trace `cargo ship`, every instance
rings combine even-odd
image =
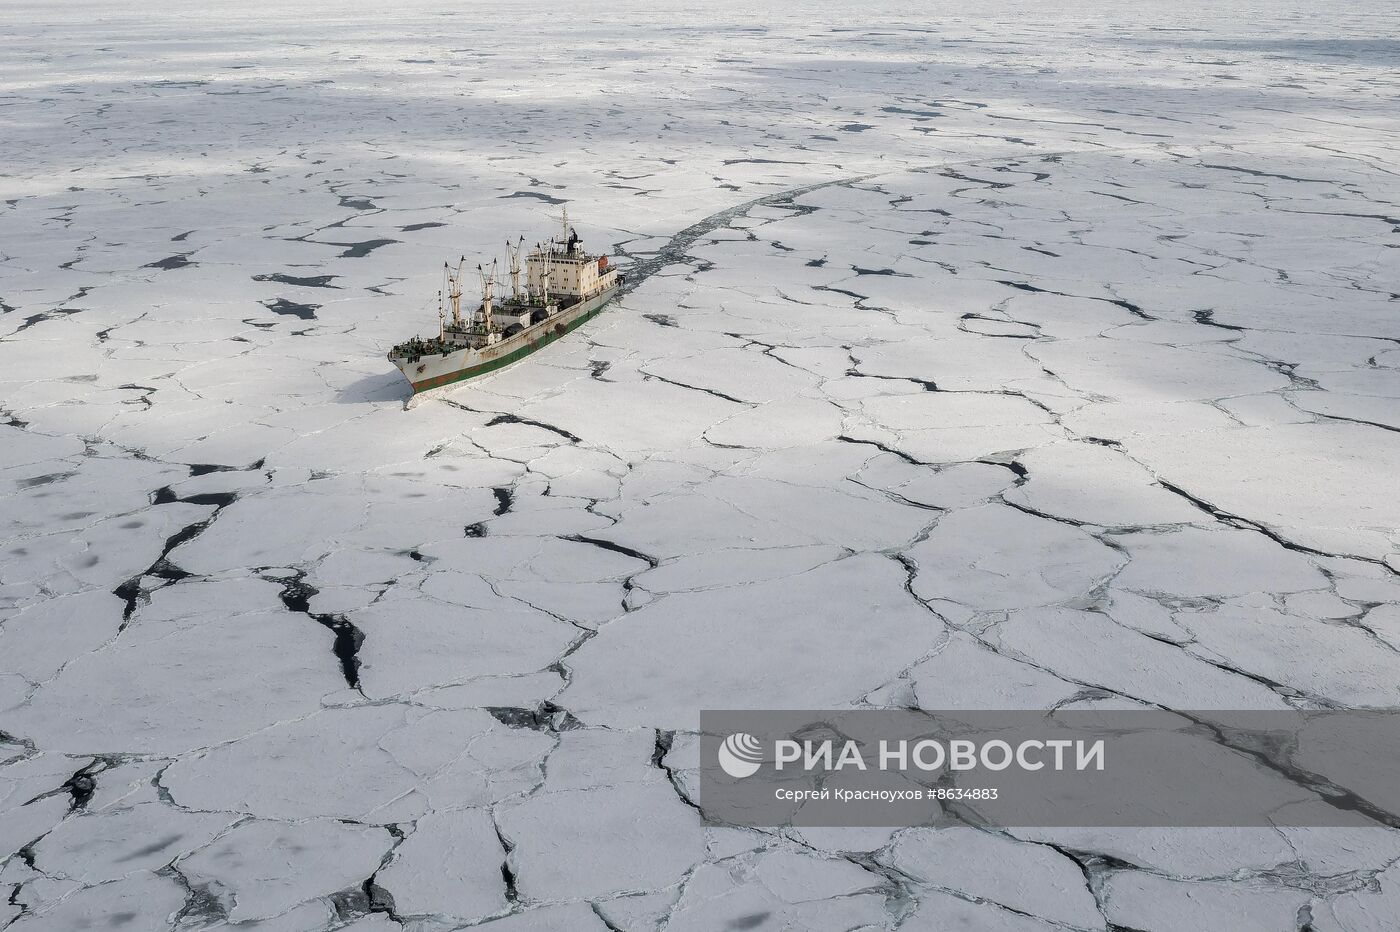
[[[521,260],[525,239],[506,244],[510,295],[496,300],[496,263],[476,267],[481,283],[481,303],[467,315],[462,312],[464,257],[455,267],[444,264],[445,287],[438,294],[439,334],[433,338],[416,337],[393,347],[387,358],[402,372],[416,393],[486,374],[518,361],[555,341],[598,314],[625,281],[623,273],[611,266],[607,256],[587,253],[564,211],[561,234],[537,246],[525,256],[523,287]]]

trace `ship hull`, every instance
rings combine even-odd
[[[549,345],[596,316],[617,293],[618,285],[606,291],[566,308],[551,318],[495,345],[476,350],[464,349],[445,354],[392,360],[404,375],[416,393],[467,380],[493,372],[520,360]]]

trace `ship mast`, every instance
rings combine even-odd
[[[547,307],[549,303],[549,280],[552,267],[551,254],[545,252],[548,247],[543,247],[537,242],[536,251],[542,261],[542,267],[539,274],[541,293],[542,305]]]
[[[448,278],[449,290],[448,295],[451,305],[454,328],[461,329],[462,321],[460,306],[462,296],[461,281],[461,268],[465,261],[464,256],[459,259],[459,264],[455,272],[449,269]]]
[[[481,311],[484,321],[486,331],[491,333],[495,328],[493,314],[493,291],[495,283],[495,273],[496,263],[494,259],[489,272],[481,266],[477,266],[481,279],[482,296]]]
[[[567,211],[567,206],[565,205],[561,208],[562,212],[562,237],[560,242],[564,250],[567,250],[570,237],[570,228]]]
[[[506,241],[512,288],[512,298],[518,303],[521,297],[520,282],[521,267],[520,262],[520,254],[523,243],[523,235],[513,247],[510,241]]]

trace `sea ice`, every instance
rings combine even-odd
[[[615,3],[598,10],[514,2],[460,9],[414,0],[379,8],[330,0],[175,8],[84,2],[5,5],[0,94],[0,928],[327,932],[841,930],[1386,929],[1400,902],[1396,829],[753,829],[706,823],[697,795],[701,708],[1269,708],[1400,705],[1400,441],[1398,12],[1377,0],[1227,4],[760,5]],[[629,290],[589,325],[515,366],[410,401],[387,348],[435,325],[441,262],[494,256],[507,235],[544,236],[565,203],[585,242],[627,268]]]

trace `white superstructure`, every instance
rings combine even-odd
[[[607,256],[592,256],[582,249],[578,235],[569,224],[566,210],[564,210],[562,236],[537,246],[527,257],[527,280],[530,294],[569,296],[585,299],[613,287],[616,283],[617,271],[609,266]]]

